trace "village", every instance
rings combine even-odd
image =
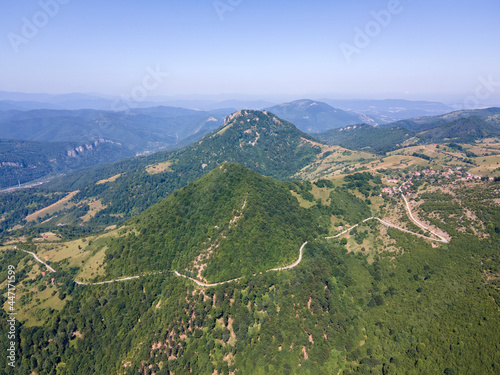
[[[477,181],[481,181],[485,180],[490,181],[494,181],[494,177],[484,177],[464,171],[462,167],[457,167],[454,169],[450,168],[446,168],[443,170],[435,170],[430,168],[420,171],[413,172],[407,177],[408,181],[400,186],[396,186],[386,187],[381,190],[382,194],[379,195],[382,197],[384,193],[389,195],[398,194],[401,192],[406,191],[406,196],[410,196],[413,194],[407,191],[413,184],[412,179],[423,179],[427,177],[454,179],[451,183],[456,184],[458,180],[462,182]],[[390,184],[399,184],[400,180],[396,178],[389,178],[384,181]]]

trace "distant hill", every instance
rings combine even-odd
[[[231,108],[230,114],[240,108],[254,109],[259,110],[273,105],[276,102],[265,101],[257,97],[253,98],[242,98],[236,99],[225,96],[197,97],[198,96],[176,98],[163,96],[149,96],[143,101],[138,102],[123,100],[120,98],[107,95],[74,93],[58,94],[30,93],[8,92],[0,91],[0,110],[20,109],[22,110],[45,109],[70,110],[88,109],[101,110],[113,110],[118,111],[126,109],[145,108],[160,106],[180,107],[190,109],[209,111]]]
[[[500,108],[492,107],[492,108],[473,110],[466,110],[456,111],[442,115],[436,116],[419,117],[392,123],[393,124],[382,125],[382,127],[387,127],[400,126],[416,132],[427,130],[457,119],[470,117],[474,116],[487,122],[494,125],[500,125]]]
[[[215,115],[205,112],[168,107],[157,107],[144,110],[137,109],[123,112],[100,111],[92,110],[61,111],[55,110],[35,110],[23,112],[12,111],[0,117],[0,127],[3,138],[56,142],[83,142],[98,139],[106,139],[123,145],[130,150],[131,155],[148,151],[156,151],[162,148],[175,146],[177,142],[200,131],[208,122],[213,129],[222,124],[223,116]]]
[[[337,108],[342,109],[350,113],[366,116],[375,120],[377,123],[372,123],[365,120],[362,121],[372,125],[379,124],[386,124],[401,120],[424,116],[435,116],[451,112],[454,109],[440,102],[414,101],[397,99],[377,100],[343,100],[321,99],[320,100]]]
[[[134,229],[138,235],[125,235],[109,243],[107,271],[108,276],[130,274],[147,271],[176,269],[185,274],[214,282],[222,281],[263,271],[270,268],[293,263],[297,258],[299,248],[304,241],[318,233],[318,226],[310,211],[300,207],[297,199],[293,197],[287,184],[260,175],[237,164],[224,163],[205,176],[181,189],[126,223],[127,230]]]
[[[362,121],[359,115],[348,113],[342,110],[332,107],[326,103],[315,101],[304,99],[306,100],[299,100],[270,107],[266,109],[279,117],[291,122],[301,130],[308,133],[319,133],[331,129],[359,123]]]
[[[365,124],[359,124],[338,129],[334,129],[315,135],[316,138],[325,143],[331,145],[338,145],[349,149],[362,150],[375,153],[385,153],[401,147],[403,142],[413,136],[413,133],[402,127],[391,127],[385,128],[375,127]]]

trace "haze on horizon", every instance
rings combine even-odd
[[[126,95],[139,86],[150,96],[180,97],[189,95],[226,97],[234,94],[267,98],[281,96],[349,99],[354,98],[432,100],[461,102],[472,95],[482,105],[500,105],[500,25],[498,21],[500,3],[496,1],[429,1],[394,0],[357,2],[319,1],[207,0],[194,4],[186,1],[110,2],[61,0],[19,1],[6,0],[0,15],[0,48],[3,52],[0,61],[0,91],[53,93],[90,92],[112,95]]]

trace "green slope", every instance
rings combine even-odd
[[[360,124],[338,129],[334,129],[315,135],[317,139],[330,145],[338,145],[350,149],[360,150],[377,153],[385,153],[401,147],[403,142],[413,136],[413,133],[402,127],[395,127],[387,128],[375,127],[365,124]]]
[[[288,184],[264,177],[237,164],[225,163],[204,177],[175,192],[167,198],[126,223],[127,227],[133,228],[137,234],[129,234],[110,243],[107,255],[107,278],[150,271],[159,271],[175,269],[197,278],[197,269],[193,261],[201,254],[198,265],[204,264],[204,268],[200,275],[211,282],[223,281],[292,263],[297,259],[299,247],[307,239],[318,235],[318,223],[308,210],[300,207],[296,198],[290,193]]]
[[[500,137],[500,124],[495,124],[476,116],[470,116],[472,117],[460,118],[419,133],[416,135],[425,142],[432,143],[439,143],[447,141],[452,141],[462,143],[472,143],[476,140],[492,137]]]

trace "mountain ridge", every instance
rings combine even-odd
[[[359,115],[350,113],[333,107],[323,102],[306,99],[302,99],[291,102],[279,104],[265,109],[284,119],[293,123],[301,130],[308,133],[319,133],[323,131],[344,126],[358,123],[362,121]]]

